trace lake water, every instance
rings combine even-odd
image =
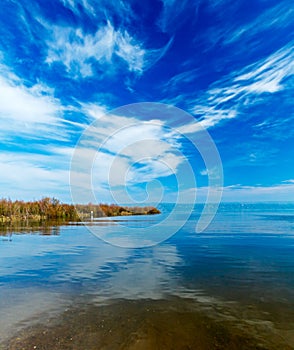
[[[294,349],[294,204],[280,203],[268,204],[222,204],[213,221],[203,233],[195,233],[195,226],[201,212],[201,206],[196,206],[186,224],[174,235],[164,242],[151,247],[127,249],[111,245],[98,238],[81,224],[40,228],[15,229],[1,232],[0,241],[0,349],[211,349]],[[161,221],[171,209],[170,205],[161,205],[162,215],[118,218],[131,227],[154,224]],[[111,221],[107,220],[92,224],[115,231],[116,227]],[[181,205],[176,214],[179,218],[185,214],[185,205]]]

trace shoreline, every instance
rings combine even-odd
[[[131,350],[135,349],[156,350],[181,349],[222,350],[276,350],[281,349],[288,350],[293,349],[271,322],[266,322],[261,319],[251,319],[245,314],[238,315],[238,310],[233,311],[229,305],[204,305],[188,299],[174,297],[170,299],[153,300],[149,299],[137,300],[116,300],[108,304],[98,305],[94,303],[80,303],[65,309],[60,315],[44,320],[43,324],[32,325],[15,334],[0,347],[10,350],[20,350],[37,349],[42,350],[77,349],[112,349]]]

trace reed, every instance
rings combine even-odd
[[[78,221],[91,218],[91,212],[94,217],[103,217],[129,215],[147,215],[158,214],[161,212],[156,208],[151,206],[143,207],[124,207],[113,204],[81,204],[75,205],[71,204],[61,203],[58,199],[46,197],[39,200],[26,202],[17,200],[13,201],[10,199],[0,199],[0,224],[6,224],[21,221],[33,221],[37,222],[47,220]]]

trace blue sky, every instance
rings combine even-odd
[[[193,122],[208,131],[218,149],[223,167],[223,201],[294,200],[294,170],[293,155],[294,141],[293,94],[294,53],[293,42],[293,6],[291,1],[254,0],[250,1],[222,0],[184,1],[164,0],[153,1],[55,0],[3,0],[0,18],[0,196],[29,200],[52,195],[64,201],[71,201],[69,178],[71,158],[79,139],[91,123],[95,125],[96,148],[108,136],[131,121],[135,124],[116,137],[94,159],[92,179],[98,201],[110,201],[108,180],[109,168],[115,159],[116,164],[112,174],[113,190],[119,194],[123,187],[122,174],[126,174],[130,192],[143,198],[146,184],[150,183],[150,202],[154,193],[165,192],[163,199],[173,201],[180,187],[189,202],[194,188],[187,176],[182,178],[184,156],[190,160],[197,182],[198,198],[205,199],[208,184],[207,169],[195,149],[172,129],[165,129],[171,122],[160,115],[151,115],[149,121],[133,113],[124,115],[106,114],[117,107],[140,102],[159,102],[179,107],[191,115],[193,120],[175,114],[172,125],[196,140],[198,131]],[[148,151],[140,141],[148,139]]]

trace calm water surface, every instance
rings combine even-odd
[[[154,348],[229,349],[241,348],[264,349],[294,349],[294,204],[274,204],[223,204],[211,225],[201,234],[195,234],[195,226],[202,208],[197,206],[186,224],[178,233],[161,244],[148,248],[128,249],[116,247],[106,243],[94,236],[82,225],[71,225],[41,229],[3,231],[0,240],[0,337],[3,349],[27,349],[32,348],[47,349],[85,349],[84,340],[88,349],[144,349]],[[143,225],[144,221],[155,224],[170,211],[169,205],[163,205],[160,209],[164,214],[156,216],[124,218],[126,224],[133,227]],[[186,212],[184,204],[177,214],[179,218]],[[180,342],[172,345],[168,341],[174,337]],[[112,225],[107,221],[96,225]],[[198,329],[197,341],[193,327]],[[95,338],[104,339],[100,345]],[[99,328],[93,330],[94,324]]]

